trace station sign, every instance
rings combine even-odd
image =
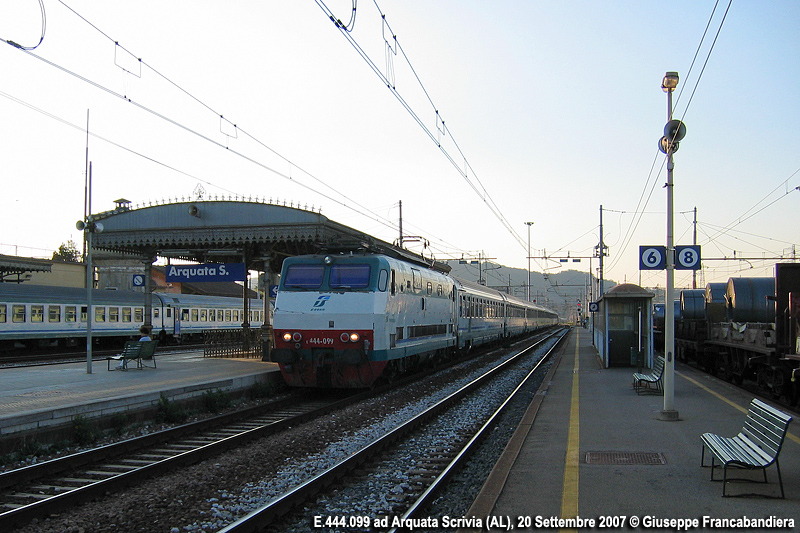
[[[666,263],[667,255],[665,246],[640,246],[639,250],[640,270],[662,270],[666,268]],[[700,246],[696,245],[675,246],[675,259],[674,264],[676,270],[699,270],[701,262]]]
[[[135,274],[132,278],[132,286],[135,287],[144,287],[145,285],[145,276],[141,274]]]
[[[662,270],[666,268],[666,246],[640,246],[639,248],[640,270]]]
[[[589,302],[588,308],[589,312],[595,313],[594,312],[599,312],[599,303],[597,302]]]
[[[700,246],[694,245],[689,246],[676,246],[676,257],[675,268],[681,270],[699,270],[701,261]]]
[[[242,281],[246,280],[246,272],[244,263],[226,263],[222,264],[214,263],[190,265],[168,265],[166,268],[166,282],[219,282]]]

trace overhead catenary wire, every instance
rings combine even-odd
[[[649,185],[650,191],[647,200],[641,208],[641,212],[645,211],[655,189],[656,182],[666,166],[666,158],[661,156],[657,149],[656,154],[637,206],[637,212],[642,204],[644,193]],[[708,51],[700,73],[696,80],[688,102],[684,108],[680,121],[684,120],[695,94],[724,24],[733,1],[730,0],[718,27],[713,41]],[[624,239],[622,248],[608,268],[610,270],[617,265],[629,245],[641,221],[642,215],[633,218]],[[689,78],[708,32],[720,1],[716,0],[705,29],[698,45],[686,76]],[[650,183],[656,164],[660,158],[662,163],[651,186]],[[684,83],[676,99],[676,108],[686,86]]]
[[[528,245],[514,229],[482,183],[456,141],[450,129],[413,66],[387,20],[385,14],[378,5],[377,0],[373,0],[384,25],[389,28],[394,49],[400,51],[419,86],[432,108],[437,120],[437,130],[442,132],[449,137],[466,168],[462,169],[460,165],[442,144],[437,134],[428,127],[408,101],[402,96],[394,83],[377,65],[362,46],[356,41],[351,32],[337,24],[335,26],[369,67],[382,81],[401,105],[437,146],[451,164],[459,173],[464,180],[511,235],[524,249]],[[315,0],[320,9],[333,21],[337,20],[336,16],[323,0]]]

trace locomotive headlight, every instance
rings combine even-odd
[[[354,343],[359,341],[360,337],[361,336],[357,333],[351,333],[349,336],[349,340]]]
[[[291,333],[287,332],[283,334],[283,339],[285,342],[289,342],[292,340],[292,336]]]

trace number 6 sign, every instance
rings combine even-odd
[[[663,270],[666,266],[666,250],[664,246],[640,246],[639,250],[640,260],[640,270]]]

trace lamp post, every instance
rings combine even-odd
[[[674,354],[675,348],[674,325],[674,295],[675,291],[674,282],[675,260],[674,252],[673,191],[673,154],[677,147],[677,142],[675,138],[669,138],[665,135],[661,143],[667,155],[667,231],[666,254],[666,291],[665,314],[665,341],[664,394],[663,409],[661,413],[661,420],[678,420],[678,412],[674,408]],[[667,72],[662,81],[662,90],[667,93],[667,118],[668,122],[672,121],[672,94],[678,83],[679,77],[677,72]]]
[[[531,301],[530,297],[531,279],[531,267],[530,263],[531,259],[530,242],[530,229],[534,222],[524,222],[528,227],[528,231],[527,258],[528,262],[527,267],[527,276],[526,297],[527,301]]]

